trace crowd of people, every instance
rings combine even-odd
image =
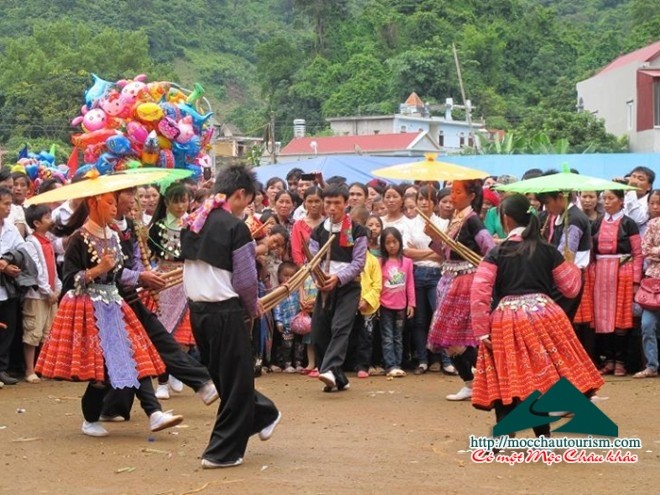
[[[660,308],[635,303],[643,280],[660,281],[660,190],[653,188],[655,172],[639,166],[622,180],[637,189],[631,191],[613,190],[518,195],[499,192],[496,186],[517,181],[509,175],[449,183],[425,182],[390,184],[380,180],[347,184],[343,177],[326,178],[294,168],[284,179],[275,176],[262,185],[234,170],[213,181],[186,180],[161,190],[153,185],[56,204],[24,206],[26,197],[63,186],[55,179],[46,180],[36,189],[25,173],[0,170],[0,386],[39,382],[41,376],[90,382],[83,398],[84,434],[106,436],[101,420],[129,419],[134,394],[139,399],[154,431],[179,423],[182,417],[163,411],[159,403],[188,384],[207,405],[221,395],[238,410],[239,397],[250,389],[246,377],[234,380],[214,352],[235,359],[210,338],[209,311],[233,322],[241,308],[252,316],[250,341],[233,343],[252,355],[250,377],[268,373],[295,373],[322,381],[325,393],[350,389],[349,376],[400,378],[434,372],[459,376],[461,388],[446,397],[450,401],[471,400],[476,407],[495,410],[498,421],[537,386],[549,388],[550,384],[533,379],[547,365],[531,352],[545,334],[560,352],[550,366],[586,394],[593,395],[602,383],[601,375],[657,377]],[[243,289],[244,275],[254,269],[260,298],[284,285],[332,238],[331,245],[317,272],[270,311],[262,312],[254,297]],[[270,436],[281,415],[268,399],[254,391],[253,424],[240,424],[220,412],[216,427]],[[205,468],[237,464],[245,449],[242,439],[228,451],[222,435],[209,442]],[[485,261],[476,264],[448,247],[439,230]],[[230,221],[213,211],[230,211],[249,232],[249,239]],[[208,280],[219,299],[209,300],[199,281]],[[524,322],[514,314],[529,307],[538,313]],[[528,170],[522,180],[557,172]],[[121,335],[106,322],[125,321]],[[128,359],[136,363],[129,374],[121,364]],[[520,332],[520,340],[512,341],[505,332]],[[227,254],[212,258],[211,246]],[[136,355],[126,355],[125,337]],[[240,300],[235,308],[217,302]]]

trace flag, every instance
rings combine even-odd
[[[24,144],[23,148],[19,151],[18,158],[19,160],[24,158],[28,158],[28,148],[27,144]]]
[[[78,166],[78,148],[74,147],[67,162],[68,171],[68,175],[69,179],[73,178],[77,170]]]

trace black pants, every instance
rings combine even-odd
[[[588,355],[591,359],[594,364],[597,365],[596,346],[596,335],[594,329],[590,327],[589,323],[582,323],[580,324],[574,324],[574,329],[579,340]]]
[[[94,422],[98,421],[104,409],[108,397],[112,394],[118,405],[126,404],[126,400],[131,400],[128,409],[129,415],[132,405],[134,396],[137,395],[145,414],[149,416],[155,412],[162,410],[161,406],[155,396],[152,382],[150,378],[141,378],[139,389],[129,388],[117,389],[113,389],[96,385],[89,383],[81,401],[82,412],[85,420],[89,422]],[[130,416],[124,416],[127,420]]]
[[[471,381],[474,379],[472,368],[476,365],[477,351],[475,347],[468,346],[465,351],[461,354],[450,357],[452,363],[456,369],[461,379],[466,382]]]
[[[129,305],[145,329],[151,341],[158,352],[166,367],[167,372],[174,376],[186,385],[197,391],[206,383],[211,380],[208,370],[180,347],[173,337],[164,327],[155,314],[149,311],[142,302],[138,301]],[[136,389],[110,390],[105,399],[104,415],[111,416],[121,416],[127,419],[130,417],[130,411],[132,407]]]
[[[243,318],[243,311],[237,298],[226,301],[214,303],[190,302],[191,322],[193,332],[202,361],[208,368],[211,378],[222,398],[208,445],[202,457],[214,462],[231,462],[243,457],[250,437],[275,421],[279,412],[273,402],[254,388],[254,376],[250,335]]]
[[[0,301],[0,321],[6,325],[5,329],[0,328],[0,372],[4,371],[8,371],[10,363],[10,354],[15,335],[17,331],[18,320],[19,302],[19,298],[12,298],[4,301]]]
[[[350,335],[356,315],[360,297],[360,284],[352,282],[329,293],[324,306],[320,293],[312,316],[312,340],[316,347],[316,358],[321,374],[330,370],[336,373],[340,372],[346,358]]]

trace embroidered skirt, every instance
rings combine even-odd
[[[477,408],[491,410],[497,400],[506,405],[513,403],[514,399],[524,400],[535,390],[545,393],[563,376],[584,394],[594,392],[604,384],[603,380],[577,338],[570,322],[561,308],[548,297],[542,294],[504,297],[491,316],[491,333],[492,351],[484,345],[479,346],[473,390],[472,405]]]
[[[441,349],[453,346],[476,346],[477,342],[472,334],[470,298],[475,269],[470,263],[459,261],[451,261],[443,263],[443,273],[438,284],[436,299],[437,303],[430,327],[427,342],[427,348],[433,352],[440,352]]]
[[[598,256],[595,266],[594,295],[594,326],[596,333],[612,333],[616,329],[624,330],[633,328],[633,262],[620,263],[620,256]]]
[[[573,324],[592,324],[594,317],[593,301],[594,297],[594,290],[595,268],[593,263],[585,270],[584,286],[580,304],[573,320]]]
[[[44,377],[74,381],[92,381],[109,382],[113,388],[138,387],[137,379],[162,374],[165,370],[165,366],[138,319],[130,308],[121,298],[108,301],[92,300],[89,294],[75,295],[72,290],[61,299],[51,332],[42,349],[35,370]]]

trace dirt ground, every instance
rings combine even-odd
[[[285,416],[272,439],[261,443],[256,437],[249,442],[244,465],[229,469],[201,470],[199,456],[205,446],[215,414],[215,406],[206,407],[187,389],[162,405],[186,416],[182,426],[151,435],[146,417],[136,405],[131,422],[107,425],[111,436],[99,439],[82,436],[79,398],[86,385],[61,382],[44,382],[37,385],[21,384],[0,390],[0,494],[161,494],[308,494],[539,493],[651,493],[660,484],[660,379],[610,378],[600,395],[609,398],[598,405],[619,427],[620,437],[640,437],[643,445],[636,465],[585,464],[527,465],[475,464],[467,451],[469,435],[489,435],[493,415],[475,410],[467,403],[450,403],[443,396],[460,388],[458,379],[433,373],[394,380],[376,376],[365,380],[352,379],[352,389],[343,393],[322,394],[320,381],[297,375],[269,375],[257,378],[257,387],[275,401]]]

